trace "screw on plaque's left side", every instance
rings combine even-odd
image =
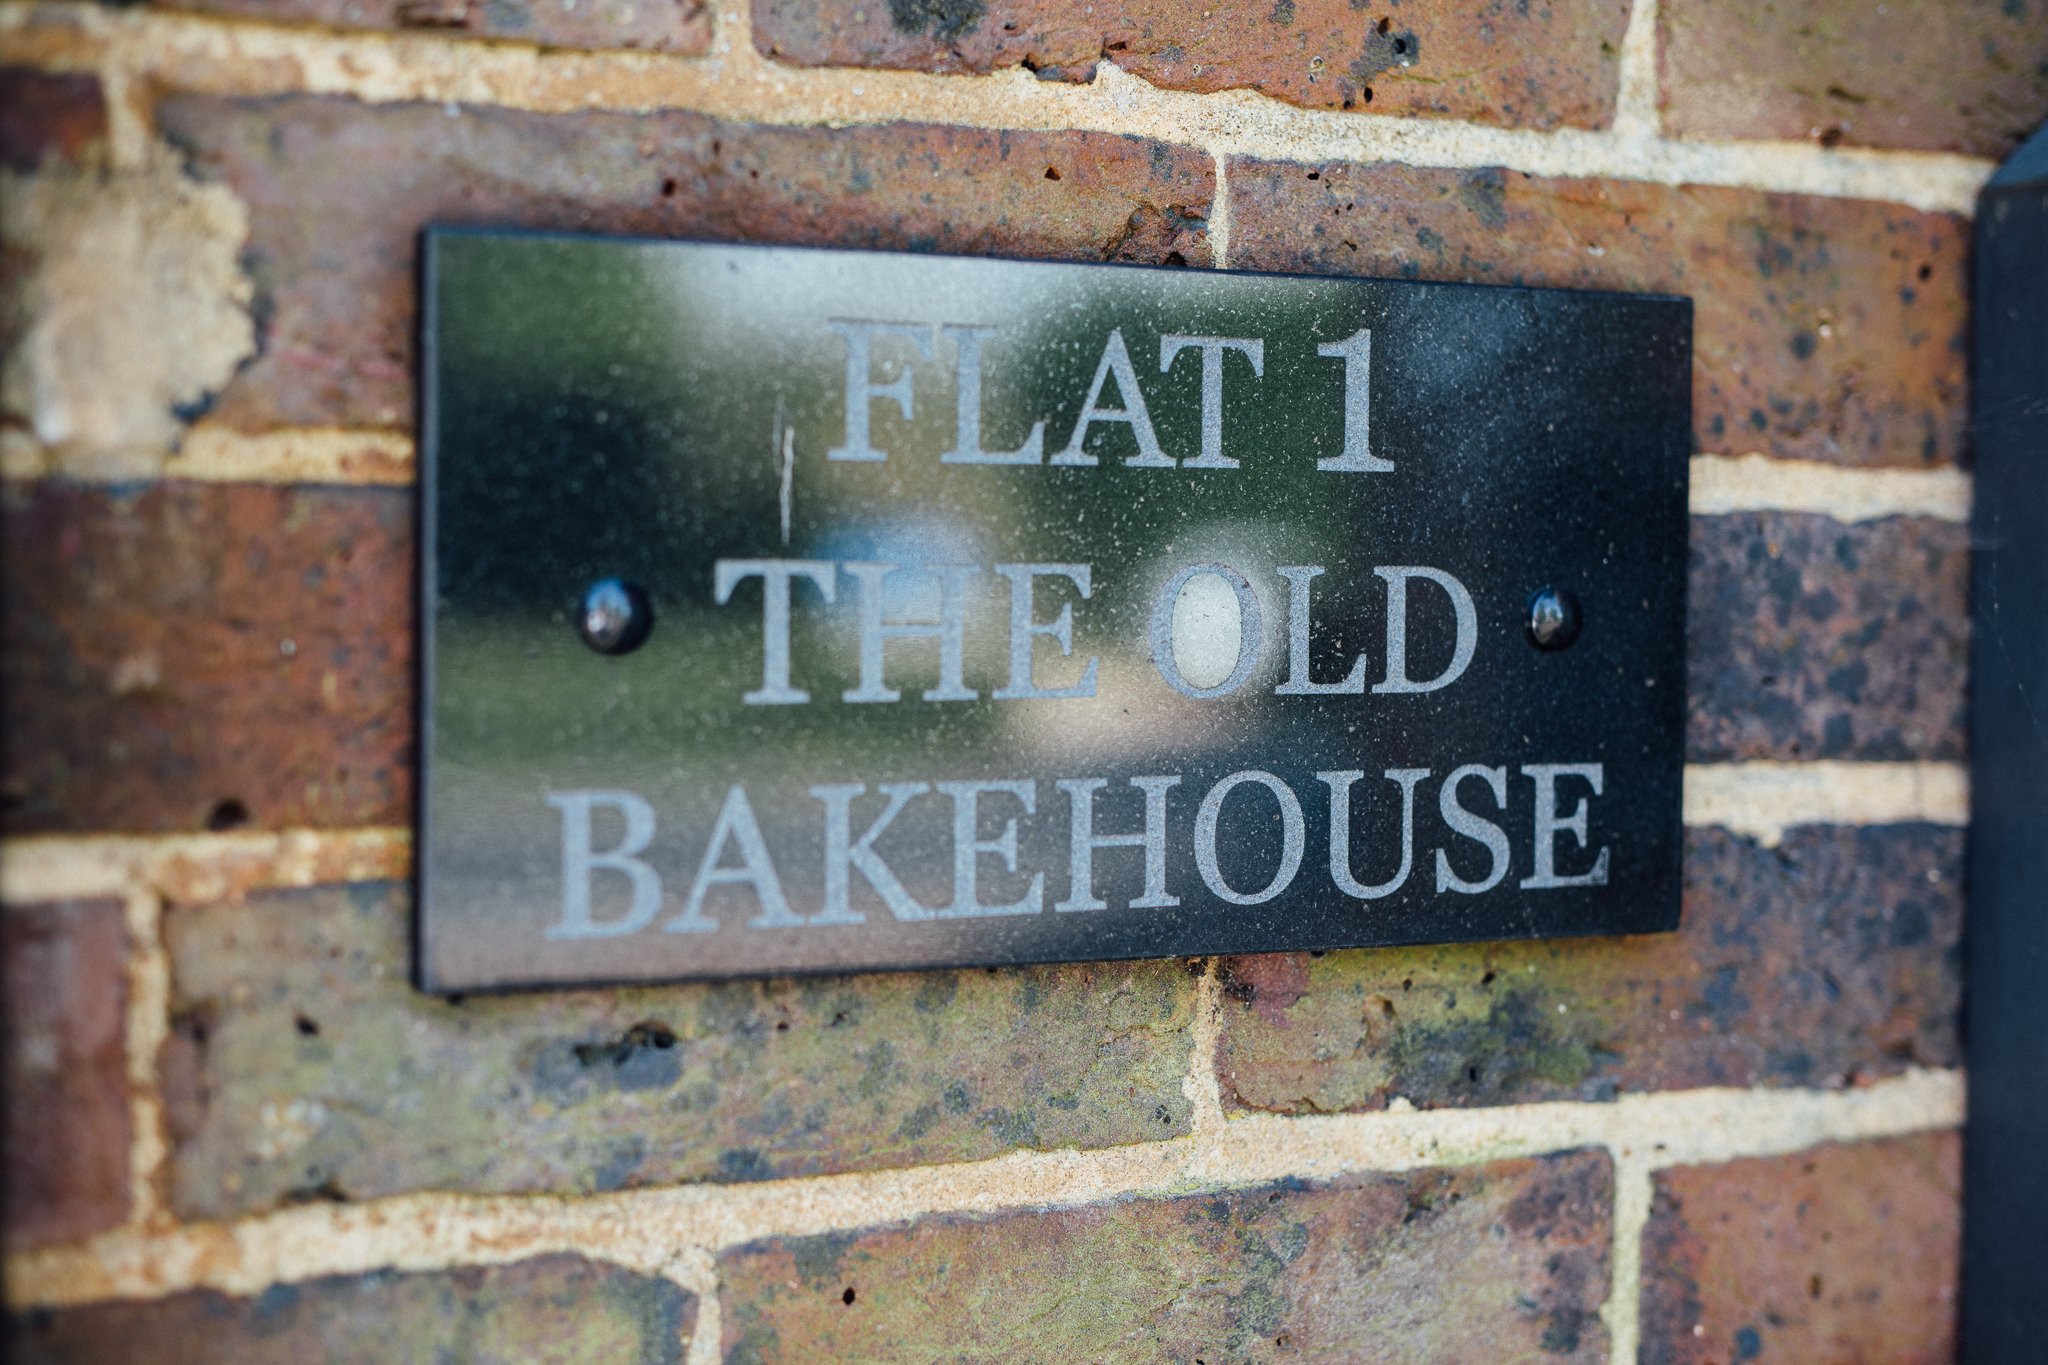
[[[649,596],[638,584],[616,577],[597,580],[586,589],[579,600],[576,617],[578,633],[585,644],[598,653],[615,656],[631,653],[645,643],[653,627],[654,613]]]

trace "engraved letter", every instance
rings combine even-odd
[[[1350,789],[1363,775],[1361,771],[1319,772],[1315,776],[1330,787],[1330,870],[1334,883],[1342,893],[1363,900],[1379,899],[1397,891],[1411,874],[1414,820],[1414,795],[1416,784],[1430,774],[1428,769],[1387,770],[1386,778],[1400,785],[1402,800],[1400,860],[1397,872],[1389,881],[1372,887],[1359,883],[1352,872],[1350,853]]]
[[[1060,647],[1063,655],[1072,655],[1072,604],[1064,604],[1051,622],[1039,622],[1034,619],[1033,586],[1036,577],[1065,577],[1074,583],[1082,600],[1089,600],[1092,590],[1090,565],[1038,563],[1030,564],[996,564],[996,571],[1010,580],[1010,671],[1008,684],[994,691],[995,699],[1065,698],[1094,697],[1099,660],[1089,656],[1080,680],[1069,687],[1050,689],[1037,687],[1032,676],[1034,638],[1051,637]]]
[[[1475,882],[1465,880],[1454,874],[1444,850],[1438,849],[1436,857],[1436,891],[1454,890],[1467,894],[1480,894],[1497,886],[1507,874],[1510,864],[1510,850],[1507,836],[1499,826],[1465,809],[1458,801],[1457,787],[1469,777],[1479,777],[1492,790],[1498,806],[1505,810],[1507,797],[1505,768],[1473,764],[1458,768],[1448,775],[1440,791],[1440,812],[1443,819],[1453,830],[1484,845],[1492,855],[1490,869],[1484,880]]]
[[[1185,696],[1201,699],[1225,695],[1239,688],[1253,673],[1262,649],[1263,619],[1258,597],[1245,576],[1227,564],[1211,563],[1187,566],[1170,577],[1157,595],[1150,623],[1149,640],[1155,667],[1164,681]],[[1183,618],[1181,597],[1184,588],[1198,575],[1215,575],[1229,587],[1236,601],[1238,630],[1235,663],[1230,673],[1215,686],[1203,688],[1194,687],[1182,674],[1177,653],[1178,638],[1200,639],[1219,624],[1190,608]]]
[[[828,461],[880,462],[887,459],[887,452],[873,448],[870,442],[871,402],[880,399],[892,400],[906,421],[915,415],[911,366],[907,363],[900,365],[896,379],[885,383],[874,382],[870,343],[876,336],[895,335],[911,341],[922,358],[931,359],[930,328],[920,324],[834,319],[828,322],[846,341],[846,392],[845,441],[827,452]]]
[[[1084,441],[1091,425],[1100,422],[1120,422],[1130,426],[1138,448],[1139,456],[1125,462],[1128,467],[1174,468],[1177,462],[1161,450],[1121,332],[1119,328],[1111,332],[1068,445],[1052,457],[1051,464],[1089,466],[1099,464],[1096,457],[1083,451]],[[1113,374],[1124,406],[1107,409],[1098,405],[1106,378]]]
[[[1608,879],[1609,849],[1602,846],[1590,871],[1577,875],[1559,875],[1555,869],[1556,837],[1560,831],[1572,832],[1580,849],[1587,847],[1588,798],[1582,797],[1571,815],[1562,818],[1557,805],[1556,780],[1561,776],[1583,778],[1589,785],[1593,796],[1602,795],[1604,774],[1602,764],[1546,764],[1522,766],[1521,771],[1533,781],[1535,792],[1534,837],[1534,874],[1518,882],[1521,889],[1537,889],[1605,885]]]
[[[747,925],[752,928],[798,928],[803,922],[790,909],[749,801],[741,785],[730,786],[682,912],[664,927],[670,932],[709,932],[719,926],[701,913],[704,899],[713,885],[746,884],[753,887],[762,909]],[[742,862],[738,867],[723,867],[719,864],[728,841],[737,848]]]
[[[1035,423],[1019,449],[1006,452],[991,452],[982,447],[982,349],[984,342],[997,334],[998,328],[946,324],[940,329],[956,343],[956,436],[953,448],[940,455],[941,463],[996,465],[1036,465],[1042,462],[1045,431],[1044,419]]]
[[[889,575],[903,567],[895,564],[852,562],[842,567],[860,583],[860,685],[841,694],[847,703],[892,702],[900,699],[901,691],[884,685],[884,645],[891,638],[935,638],[940,644],[940,682],[921,694],[925,701],[976,700],[980,693],[963,685],[966,580],[978,571],[975,566],[944,564],[922,566],[922,570],[936,575],[941,583],[939,617],[931,621],[893,621],[884,618],[885,583]]]
[[[1113,847],[1142,847],[1145,851],[1145,885],[1143,895],[1130,903],[1131,908],[1164,908],[1180,905],[1179,899],[1166,893],[1166,802],[1168,789],[1180,783],[1179,776],[1140,776],[1128,780],[1145,793],[1144,832],[1140,834],[1098,835],[1094,832],[1094,793],[1107,784],[1100,778],[1058,780],[1055,785],[1068,796],[1070,807],[1070,884],[1068,897],[1054,906],[1055,911],[1105,910],[1107,904],[1095,896],[1092,879],[1094,850]]]
[[[1038,913],[1043,909],[1043,872],[1031,873],[1026,893],[1014,902],[995,905],[980,903],[977,889],[979,860],[985,853],[1002,857],[1005,870],[1015,875],[1018,870],[1018,818],[1008,817],[996,839],[978,838],[979,802],[983,794],[1006,794],[1018,799],[1026,815],[1035,814],[1036,783],[1031,781],[966,781],[935,783],[937,789],[952,798],[954,805],[954,897],[951,905],[935,913],[942,918],[984,917]]]
[[[1198,809],[1194,835],[1197,868],[1210,891],[1224,901],[1239,905],[1254,905],[1270,900],[1286,889],[1298,870],[1305,851],[1305,831],[1301,806],[1289,787],[1276,776],[1257,769],[1228,774],[1211,788]],[[1268,788],[1278,803],[1282,828],[1282,845],[1279,865],[1269,883],[1258,891],[1242,894],[1226,884],[1218,864],[1216,846],[1218,820],[1223,801],[1233,789],[1248,782]]]
[[[1462,675],[1472,661],[1477,641],[1476,609],[1469,593],[1458,580],[1440,569],[1417,566],[1379,566],[1372,571],[1388,584],[1386,636],[1386,679],[1373,687],[1373,693],[1424,693],[1445,687]],[[1452,661],[1437,678],[1419,682],[1406,676],[1407,627],[1407,583],[1410,578],[1422,578],[1440,585],[1451,598],[1455,616],[1455,641]]]
[[[1239,461],[1222,455],[1222,413],[1223,359],[1226,350],[1236,350],[1247,357],[1257,378],[1263,378],[1263,341],[1258,339],[1178,335],[1161,336],[1160,374],[1167,373],[1174,359],[1184,349],[1192,347],[1199,350],[1201,358],[1201,420],[1200,453],[1181,467],[1188,468],[1230,469],[1239,467]]]
[[[611,937],[634,933],[651,923],[660,906],[662,890],[657,872],[636,856],[647,848],[654,836],[656,824],[652,806],[640,796],[623,790],[548,793],[544,799],[562,813],[562,919],[545,932],[548,939],[578,939]],[[597,920],[592,915],[592,873],[601,869],[625,873],[632,887],[632,898],[626,913],[618,919]],[[616,810],[624,817],[625,831],[617,846],[602,853],[592,850],[592,811],[601,805]]]
[[[1387,472],[1396,468],[1390,460],[1372,456],[1369,451],[1371,331],[1366,328],[1341,341],[1318,345],[1318,356],[1344,359],[1344,398],[1343,451],[1339,456],[1317,459],[1317,470],[1331,472]]]
[[[763,685],[742,695],[744,705],[799,704],[810,701],[809,691],[791,686],[790,667],[791,581],[799,575],[816,585],[827,604],[836,600],[836,581],[833,564],[825,560],[717,560],[715,564],[715,605],[725,605],[739,582],[758,575],[763,579]]]
[[[1315,683],[1309,678],[1310,612],[1311,581],[1326,572],[1322,566],[1304,566],[1281,566],[1275,571],[1290,583],[1289,653],[1289,678],[1274,690],[1277,695],[1363,694],[1366,659],[1361,653],[1343,682]]]
[[[857,841],[850,836],[850,808],[853,799],[867,791],[864,783],[816,785],[808,793],[825,804],[824,905],[811,924],[863,924],[864,917],[850,908],[850,870],[860,871],[896,919],[904,921],[929,920],[934,913],[914,899],[874,849],[875,843],[911,799],[930,790],[927,783],[882,784],[879,789],[889,803]]]

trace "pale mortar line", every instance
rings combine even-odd
[[[1643,1234],[1651,1212],[1653,1197],[1652,1167],[1632,1155],[1614,1154],[1614,1202],[1611,1212],[1612,1225],[1610,1293],[1600,1312],[1609,1336],[1609,1360],[1613,1362],[1636,1362],[1640,1344],[1640,1307]]]
[[[131,1126],[129,1156],[130,1207],[127,1227],[139,1232],[167,1226],[174,1220],[163,1202],[164,1178],[171,1148],[165,1111],[159,1089],[158,1058],[169,1031],[170,967],[161,931],[162,903],[157,893],[145,887],[134,887],[124,897],[124,916],[129,943],[126,970],[127,998],[124,1025],[124,1043]]]
[[[1847,1091],[1710,1089],[1632,1094],[1607,1103],[1555,1103],[1453,1110],[1391,1109],[1384,1114],[1289,1117],[1257,1115],[1233,1119],[1223,1134],[1199,1144],[1188,1162],[1188,1177],[1201,1186],[1258,1184],[1285,1178],[1332,1179],[1356,1171],[1402,1171],[1445,1165],[1467,1165],[1589,1146],[1627,1152],[1652,1167],[1708,1163],[1797,1151],[1824,1142],[1848,1141],[1957,1126],[1962,1122],[1962,1073],[1920,1069],[1866,1087]]]
[[[1689,510],[1697,516],[1757,511],[1807,512],[1846,522],[1865,521],[1894,516],[1923,516],[1967,524],[1971,514],[1972,480],[1966,471],[1953,467],[1921,469],[1855,468],[1810,461],[1781,459],[1754,453],[1741,456],[1697,455],[1690,462]]]
[[[1965,764],[1942,762],[1757,762],[1687,765],[1684,775],[1684,823],[1690,827],[1718,827],[1754,837],[1766,847],[1777,847],[1787,829],[1801,825],[1877,825],[1925,822],[1963,827],[1969,820],[1969,776]]]
[[[411,485],[417,479],[413,436],[403,431],[375,429],[290,428],[252,436],[210,424],[190,429],[177,452],[164,464],[163,477],[206,481],[329,484]]]
[[[137,81],[127,52],[119,48],[109,48],[98,70],[107,121],[109,161],[116,170],[140,170],[148,164],[155,141],[146,111],[138,97]]]
[[[1620,48],[1616,105],[1612,128],[1618,136],[1655,139],[1662,130],[1659,103],[1658,37],[1658,0],[1634,0]]]
[[[684,1365],[719,1365],[722,1360],[722,1311],[715,1281],[709,1293],[699,1293],[697,1301],[697,1319],[688,1342]]]
[[[251,435],[208,423],[187,430],[177,450],[49,448],[24,432],[11,429],[0,435],[0,477],[17,482],[56,477],[84,484],[121,485],[155,478],[258,484],[410,487],[417,478],[414,440],[409,432],[374,428],[289,427]]]
[[[785,66],[763,58],[748,40],[717,39],[710,57],[549,50],[415,33],[378,34],[275,28],[173,12],[0,5],[0,54],[16,47],[54,67],[66,59],[43,35],[13,41],[35,14],[60,14],[77,22],[79,63],[95,66],[106,47],[161,88],[246,96],[303,92],[348,95],[371,102],[424,101],[484,104],[539,112],[691,110],[737,122],[808,127],[920,122],[1017,131],[1088,131],[1145,136],[1225,154],[1289,161],[1392,161],[1438,168],[1503,167],[1532,175],[1708,185],[1898,203],[1921,209],[1969,213],[1993,162],[1948,154],[1823,147],[1807,142],[1717,142],[1652,138],[1628,130],[1507,129],[1447,120],[1299,108],[1246,89],[1201,93],[1160,89],[1106,61],[1090,83],[1043,82],[1021,68],[975,75]],[[732,4],[719,17],[744,21],[745,5]]]
[[[1232,220],[1232,214],[1227,151],[1211,147],[1215,185],[1208,224],[1208,236],[1213,267],[1220,270],[1228,268]]]
[[[19,905],[57,900],[124,896],[136,888],[146,889],[175,902],[213,901],[255,890],[401,878],[410,874],[411,838],[409,830],[386,828],[337,829],[183,835],[16,836],[0,842],[0,902]]]
[[[1221,1021],[1220,959],[1212,955],[1206,961],[1196,988],[1190,1036],[1190,1052],[1188,1069],[1181,1082],[1181,1091],[1190,1104],[1189,1130],[1198,1136],[1219,1132],[1226,1121],[1217,1066]]]
[[[1230,1121],[1221,1131],[1095,1151],[1024,1152],[955,1165],[733,1185],[680,1186],[583,1197],[411,1195],[362,1204],[308,1204],[230,1224],[195,1224],[151,1236],[124,1229],[79,1245],[13,1255],[6,1263],[6,1299],[13,1307],[60,1306],[111,1298],[152,1298],[199,1287],[252,1295],[273,1284],[387,1268],[410,1271],[508,1262],[550,1252],[573,1252],[650,1274],[679,1275],[679,1248],[696,1247],[705,1256],[762,1239],[858,1230],[939,1215],[1037,1210],[1255,1186],[1286,1178],[1325,1180],[1356,1174],[1478,1164],[1572,1149],[1605,1147],[1651,1167],[1793,1152],[1826,1142],[1863,1140],[1958,1127],[1963,1115],[1962,1073],[1920,1070],[1847,1092],[1703,1090],[1632,1095],[1608,1103],[1556,1102],[1489,1109],[1417,1111],[1403,1104],[1384,1112],[1300,1118],[1264,1115]]]
[[[715,1258],[708,1249],[693,1246],[682,1249],[668,1277],[697,1296],[696,1320],[683,1344],[685,1350],[684,1365],[719,1365],[722,1353],[722,1316],[719,1295],[719,1281]]]
[[[1972,494],[1971,475],[1955,467],[1924,469],[1864,468],[1751,454],[1738,456],[1696,455],[1690,461],[1690,511],[1697,516],[1757,511],[1805,512],[1853,523],[1892,516],[1926,516],[1960,523],[1969,520]],[[417,477],[416,451],[410,433],[387,429],[285,428],[253,436],[204,423],[188,432],[180,450],[163,462],[161,478],[260,484],[412,485]],[[56,475],[87,483],[131,483],[138,475],[125,461],[74,459],[48,451],[20,432],[7,432],[0,442],[5,478],[23,481]],[[1211,241],[1227,251],[1227,196],[1219,195],[1217,215],[1211,220]]]

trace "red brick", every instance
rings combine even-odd
[[[1944,1134],[1819,1147],[1790,1155],[1657,1172],[1653,1210],[1644,1235],[1641,1362],[1645,1365],[1721,1365],[1745,1361],[1854,1361],[1861,1365],[1928,1365],[1955,1360],[1961,1173],[1958,1135]]]
[[[91,75],[47,73],[14,67],[0,67],[0,168],[20,172],[34,171],[50,155],[76,161],[88,148],[104,141],[107,133],[106,108],[98,78]]]
[[[980,72],[1023,66],[1043,78],[1086,82],[1104,60],[1159,86],[1197,92],[1247,87],[1300,106],[1440,116],[1519,127],[1601,127],[1611,122],[1618,85],[1619,50],[1629,11],[1621,0],[1544,0],[1513,6],[1462,0],[1411,0],[1387,15],[1352,0],[1225,0],[1199,8],[1162,0],[1127,0],[1111,5],[1077,6],[1054,0],[1022,0],[990,14],[982,0],[896,0],[851,6],[833,0],[761,0],[753,7],[755,46],[773,58],[810,65],[860,65],[948,72]]]
[[[159,8],[213,13],[277,23],[311,23],[339,29],[407,30],[525,42],[551,47],[590,49],[639,49],[697,56],[708,49],[712,24],[706,0],[153,0]]]
[[[1964,757],[1970,615],[1968,603],[1968,527],[1924,518],[1896,518],[1851,525],[1800,513],[1750,513],[1693,519],[1688,600],[1688,758],[1694,761],[1811,758],[1872,760],[1957,759]]]
[[[981,1217],[947,1216],[853,1234],[770,1241],[736,1249],[720,1259],[725,1357],[728,1362],[858,1360],[1358,1361],[1595,1361],[1607,1358],[1598,1308],[1607,1291],[1612,1177],[1603,1153],[1569,1153],[1475,1168],[1357,1177],[1326,1185],[1288,1184],[1220,1194]]]
[[[125,1045],[127,939],[122,905],[114,901],[76,901],[7,907],[0,911],[0,961],[4,961],[5,1091],[0,1100],[5,1117],[5,1243],[10,1251],[77,1240],[121,1224],[128,1213],[130,1122]]]
[[[7,1321],[8,1358],[22,1365],[83,1365],[119,1360],[127,1365],[302,1365],[306,1362],[460,1361],[467,1365],[546,1361],[554,1365],[680,1365],[696,1318],[696,1297],[675,1284],[569,1255],[551,1255],[505,1265],[419,1273],[384,1271],[275,1285],[251,1299],[198,1290],[147,1302],[114,1302],[16,1315]]]
[[[1955,461],[1965,447],[1965,223],[1958,217],[1875,203],[1711,187],[1538,177],[1498,169],[1436,170],[1382,163],[1313,165],[1238,159],[1232,163],[1233,266],[1284,271],[1687,294],[1695,303],[1694,415],[1697,449],[1718,454],[1762,453],[1862,465],[1924,465]]]
[[[43,483],[7,487],[0,550],[0,669],[10,709],[4,744],[5,824],[10,831],[191,830],[251,823],[269,827],[395,824],[409,819],[412,723],[412,495],[393,489],[286,488],[169,483],[137,491]]]
[[[369,1198],[417,1190],[583,1193],[682,1181],[738,1181],[987,1158],[1016,1149],[1107,1146],[1184,1134],[1194,983],[1181,963],[1158,962],[936,972],[438,999],[409,986],[411,897],[389,884],[275,893],[237,903],[175,908],[167,916],[174,1022],[162,1064],[172,1136],[171,1203],[187,1217],[230,1217],[305,1198]]]
[[[260,354],[222,394],[215,419],[252,431],[280,424],[396,426],[411,421],[416,237],[426,223],[502,225],[613,233],[1067,259],[1206,264],[1214,163],[1198,150],[1106,134],[999,132],[905,124],[837,130],[735,126],[688,113],[539,115],[497,108],[359,104],[348,99],[300,97],[254,102],[180,96],[159,107],[159,123],[206,177],[226,181],[252,208],[249,262],[259,290]]]
[[[1735,6],[1716,0],[1663,0],[1658,12],[1663,115],[1668,130],[1690,138],[1817,139],[1825,145],[1845,144],[2004,156],[2048,116],[2048,4],[2041,0],[1896,0],[1878,10],[1820,0],[1758,0]]]
[[[1717,829],[1687,831],[1683,924],[1675,934],[1225,958],[1219,1070],[1228,1101],[1242,1108],[1297,1113],[1383,1108],[1396,1095],[1428,1108],[1562,1099],[1603,1100],[1622,1092],[1717,1086],[1840,1086],[1918,1066],[1957,1065],[1961,914],[1961,831],[1924,826],[1794,829],[1775,850]]]

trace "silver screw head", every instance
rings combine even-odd
[[[1541,650],[1554,652],[1570,647],[1579,637],[1583,623],[1582,611],[1576,596],[1568,589],[1547,586],[1535,593],[1528,604],[1527,631],[1531,643]]]
[[[653,626],[653,611],[646,593],[638,585],[619,578],[604,578],[590,585],[581,596],[577,612],[577,629],[584,643],[598,653],[617,656],[633,652],[645,642]]]

